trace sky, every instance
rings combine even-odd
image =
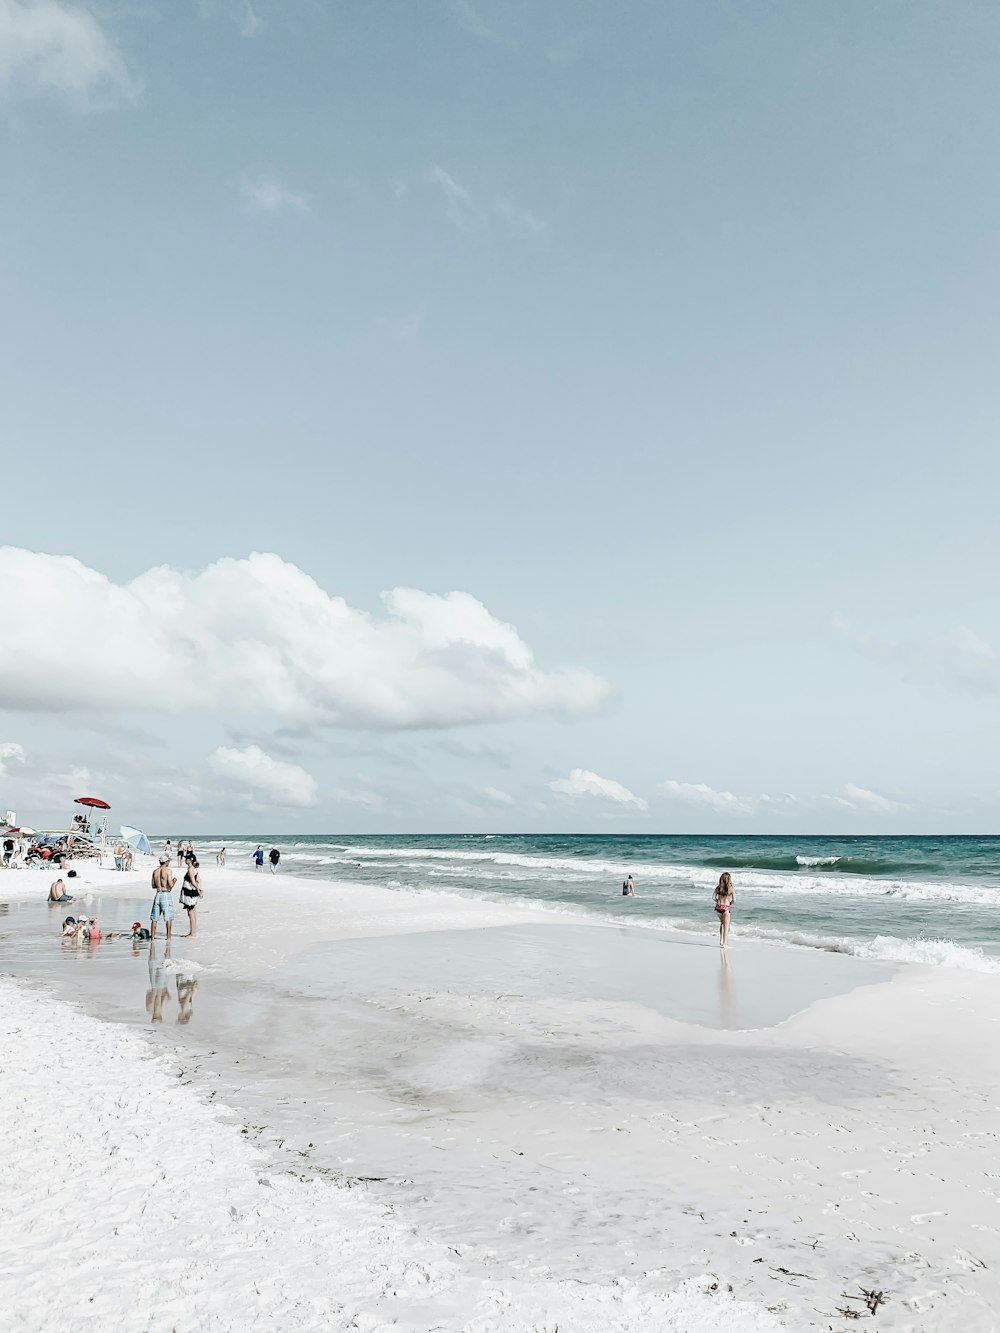
[[[37,825],[66,825],[75,795],[101,795],[124,821],[169,832],[1000,832],[1000,613],[998,609],[1000,109],[1000,8],[980,2],[564,0],[0,0],[0,419],[5,485],[0,521],[0,806]]]

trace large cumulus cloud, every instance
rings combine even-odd
[[[478,600],[463,591],[437,595],[402,587],[383,594],[384,614],[375,617],[328,593],[300,569],[272,554],[221,560],[194,574],[159,566],[120,586],[75,559],[7,547],[0,549],[0,585],[6,590],[5,615],[9,632],[0,637],[0,707],[46,712],[82,709],[259,714],[295,723],[323,723],[370,728],[444,727],[546,714],[573,715],[595,710],[610,692],[606,681],[582,669],[542,670],[514,627],[497,620]]]

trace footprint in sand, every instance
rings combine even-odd
[[[945,1215],[943,1211],[939,1210],[925,1213],[920,1213],[912,1215],[910,1221],[915,1225],[923,1225],[930,1221],[932,1218]]]

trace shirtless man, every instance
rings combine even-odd
[[[157,924],[162,919],[165,923],[166,936],[168,943],[171,938],[174,913],[172,893],[176,880],[171,871],[168,859],[161,855],[158,867],[153,871],[151,885],[154,892],[150,921],[151,941],[155,940]]]
[[[58,878],[50,887],[48,900],[50,903],[73,902],[73,897],[67,894],[65,884],[62,878]]]

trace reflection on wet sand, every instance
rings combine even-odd
[[[146,994],[146,1009],[152,1023],[162,1022],[164,1005],[170,998],[168,983],[168,975],[165,969],[165,964],[171,957],[171,949],[168,943],[162,960],[158,959],[154,941],[150,945],[148,966],[149,976],[149,988]]]
[[[179,1011],[177,1019],[178,1024],[187,1024],[191,1019],[193,1012],[193,1000],[198,984],[198,979],[191,977],[178,976],[176,984]]]
[[[718,979],[719,1009],[719,1025],[724,1028],[732,1028],[737,1026],[736,1017],[736,1005],[731,966],[727,951],[723,949],[720,953],[720,967]]]
[[[145,1007],[152,1023],[163,1023],[165,1005],[173,1000],[170,988],[171,971],[169,965],[172,959],[171,944],[167,943],[161,959],[158,955],[155,942],[150,942],[148,964],[149,986],[146,992]],[[194,976],[177,973],[175,981],[178,1007],[177,1024],[188,1025],[193,1015],[193,1004],[199,981]]]

